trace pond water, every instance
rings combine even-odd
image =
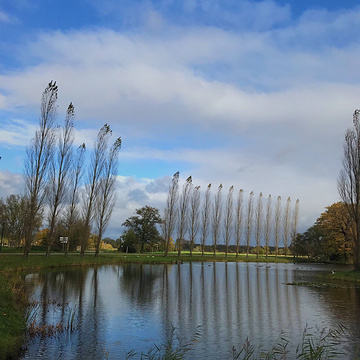
[[[328,273],[336,268],[321,265],[233,263],[215,262],[211,263],[187,263],[172,265],[142,265],[138,264],[81,268],[25,275],[32,299],[36,301],[31,318],[38,325],[63,323],[68,324],[72,322],[78,327],[74,332],[65,331],[50,337],[35,337],[30,340],[23,359],[124,359],[129,351],[146,352],[155,344],[161,345],[170,338],[173,329],[179,341],[189,341],[197,331],[201,339],[187,355],[187,359],[228,359],[233,346],[240,350],[245,340],[249,338],[254,345],[262,344],[265,349],[270,349],[282,330],[290,341],[289,349],[293,351],[300,341],[305,327],[312,328],[337,327],[340,323],[348,328],[347,341],[342,351],[354,351],[359,342],[360,324],[360,288],[317,288],[287,285],[291,282],[306,281],[319,281],[318,276]]]

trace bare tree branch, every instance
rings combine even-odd
[[[200,206],[200,186],[196,186],[191,188],[190,209],[190,224],[189,228],[190,248],[190,256],[192,256],[193,249],[195,242],[199,229],[200,224],[199,220]]]
[[[244,203],[243,195],[243,191],[244,190],[240,189],[238,195],[236,205],[235,234],[236,232],[236,257],[238,257],[241,240],[243,229],[243,201]]]
[[[179,200],[179,208],[178,212],[179,216],[178,223],[178,237],[177,241],[178,243],[178,256],[181,256],[182,245],[184,241],[184,236],[187,232],[189,220],[189,215],[188,211],[189,207],[189,199],[190,201],[192,179],[190,175],[186,180],[185,184],[183,186],[182,193]]]
[[[254,213],[253,202],[253,198],[254,194],[253,191],[249,194],[247,210],[246,223],[246,256],[247,258],[250,250],[250,242],[252,234],[253,226],[253,217]]]
[[[202,256],[204,256],[205,245],[208,234],[209,224],[210,220],[211,204],[211,184],[209,184],[206,189],[203,202],[202,213],[202,231],[201,242]]]
[[[225,257],[227,257],[230,240],[232,236],[232,232],[233,214],[233,194],[234,188],[235,187],[231,186],[228,193],[227,197],[225,215],[224,227],[225,233]]]
[[[220,184],[217,192],[215,195],[212,214],[212,219],[213,241],[213,250],[214,256],[215,258],[216,254],[218,240],[220,236],[220,227],[222,215],[222,188],[223,188],[222,184]]]
[[[55,139],[54,130],[54,126],[57,114],[57,104],[58,88],[55,82],[51,81],[43,92],[42,97],[40,111],[41,112],[39,124],[39,129],[36,129],[35,136],[26,150],[25,167],[24,173],[25,179],[26,195],[29,200],[28,215],[26,219],[24,236],[25,240],[24,253],[24,257],[28,257],[33,239],[34,235],[34,228],[35,220],[41,209],[44,201],[46,185],[48,180],[49,168],[53,156]]]
[[[169,248],[172,236],[175,226],[178,214],[177,202],[178,200],[178,192],[179,172],[176,172],[173,176],[171,185],[169,186],[169,190],[165,209],[164,214],[163,230],[165,243],[164,246],[164,256],[168,255]]]

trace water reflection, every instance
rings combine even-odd
[[[202,335],[201,341],[195,347],[189,358],[193,359],[206,357],[210,359],[229,358],[229,351],[233,345],[239,348],[248,336],[255,344],[261,343],[268,348],[275,342],[281,330],[286,332],[289,339],[298,342],[305,326],[336,326],[339,322],[348,327],[353,341],[357,343],[360,326],[360,289],[317,289],[285,285],[289,282],[308,279],[322,271],[329,271],[325,266],[309,269],[291,264],[276,264],[270,265],[247,263],[218,263],[214,262],[167,265],[131,265],[88,268],[27,275],[26,280],[33,290],[33,296],[39,303],[36,314],[38,324],[55,323],[68,320],[70,314],[75,314],[80,325],[78,330],[71,334],[64,333],[52,338],[36,339],[30,342],[25,359],[49,358],[66,359],[124,359],[124,350],[142,351],[169,339],[173,325],[182,339],[189,339],[200,327]]]

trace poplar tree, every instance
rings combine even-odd
[[[90,165],[88,170],[85,188],[83,214],[83,224],[84,228],[82,232],[81,241],[81,256],[84,256],[91,230],[93,222],[95,201],[99,191],[100,181],[103,174],[108,146],[108,142],[112,132],[109,125],[105,124],[99,131],[94,145],[94,149],[91,155]]]
[[[268,256],[269,250],[269,246],[272,230],[271,217],[272,219],[272,203],[271,194],[270,194],[267,199],[266,211],[265,222],[265,239],[266,255],[266,259]]]
[[[72,162],[69,190],[70,196],[70,202],[68,206],[67,213],[65,217],[65,225],[67,229],[68,241],[65,247],[65,255],[67,255],[70,247],[70,243],[72,240],[74,233],[75,224],[79,221],[79,213],[78,209],[79,203],[79,188],[82,176],[83,176],[83,168],[84,158],[86,147],[84,143],[78,147],[75,153],[75,156]]]
[[[222,184],[220,184],[217,192],[215,195],[212,214],[212,219],[213,241],[213,250],[214,258],[216,255],[217,244],[220,234],[220,227],[222,215],[222,188],[223,188]]]
[[[296,239],[297,233],[298,222],[299,214],[299,199],[297,199],[295,205],[294,211],[292,219],[291,236],[291,241],[293,241]]]
[[[58,88],[55,82],[51,81],[45,89],[42,95],[40,110],[39,128],[35,131],[35,136],[31,141],[26,150],[26,156],[24,165],[25,189],[26,196],[29,202],[27,214],[26,218],[24,236],[24,257],[28,257],[34,236],[35,225],[36,219],[42,211],[44,201],[46,193],[45,189],[49,178],[49,170],[53,156],[55,140],[54,127],[57,114],[57,108]]]
[[[209,226],[211,213],[211,184],[209,184],[205,192],[204,197],[202,211],[202,233],[201,242],[202,256],[204,256],[205,244],[208,233]]]
[[[190,175],[186,180],[185,184],[183,186],[182,193],[179,200],[179,207],[178,212],[179,216],[178,221],[178,237],[177,241],[178,245],[178,256],[181,256],[182,246],[184,241],[184,237],[187,231],[189,222],[189,203],[191,192],[192,178]]]
[[[164,256],[166,257],[168,254],[170,244],[172,236],[176,223],[178,212],[177,203],[178,199],[179,177],[179,172],[176,172],[173,176],[171,184],[170,183],[164,214],[163,231],[165,244],[164,245]]]
[[[235,229],[236,239],[236,257],[238,257],[240,244],[243,230],[243,201],[244,203],[243,194],[243,189],[240,189],[238,195],[236,205]]]
[[[259,251],[261,243],[261,239],[263,230],[263,195],[261,191],[260,193],[257,202],[256,213],[255,213],[256,233],[256,258],[260,257],[259,256]]]
[[[233,213],[233,194],[234,188],[235,187],[231,186],[228,193],[227,197],[225,215],[224,227],[225,233],[225,257],[227,257],[228,252],[229,244],[232,234]]]
[[[50,209],[48,218],[49,230],[47,241],[47,251],[46,256],[49,257],[52,245],[55,241],[56,234],[55,230],[59,220],[59,213],[64,206],[66,199],[67,191],[69,187],[69,178],[73,153],[72,148],[74,140],[74,122],[75,112],[73,104],[70,103],[67,110],[64,125],[62,128],[58,128],[57,149],[50,168],[50,176],[47,189],[49,208]]]
[[[119,136],[111,147],[104,161],[104,170],[99,182],[98,190],[96,195],[95,216],[95,220],[97,231],[95,242],[95,257],[98,257],[102,236],[105,231],[110,220],[113,209],[116,199],[115,187],[118,164],[118,157],[121,146],[121,139]]]
[[[253,191],[252,191],[249,196],[246,217],[246,256],[247,258],[250,250],[250,242],[252,234],[253,226],[253,216],[254,212],[253,203],[253,195],[254,195]]]
[[[285,207],[283,223],[283,240],[284,246],[285,258],[287,255],[288,247],[289,235],[290,229],[291,223],[290,225],[291,218],[291,214],[290,210],[291,200],[289,196]]]
[[[200,206],[200,186],[196,186],[191,188],[190,210],[190,224],[189,228],[190,250],[190,256],[192,256],[193,249],[195,242],[199,229],[200,224],[199,220]]]
[[[278,249],[281,231],[281,215],[282,211],[281,202],[282,201],[281,196],[278,196],[277,199],[275,209],[275,230],[274,228],[275,236],[275,258],[277,258],[278,254]]]

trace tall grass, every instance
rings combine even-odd
[[[164,343],[160,345],[155,345],[146,352],[136,353],[133,349],[125,354],[125,359],[132,359],[137,357],[142,360],[144,359],[155,360],[179,360],[183,359],[187,354],[199,340],[201,336],[200,328],[198,328],[196,332],[191,339],[185,341],[180,338],[177,333],[175,328],[173,326],[170,330],[170,335],[168,340]]]
[[[51,337],[59,334],[64,332],[71,333],[79,329],[79,321],[77,321],[77,315],[76,306],[73,308],[67,306],[66,313],[66,317],[60,321],[54,324],[41,324],[37,323],[37,315],[41,308],[44,304],[44,302],[40,303],[34,300],[28,307],[26,316],[27,324],[26,333],[28,338],[41,337],[39,338]],[[52,301],[45,300],[48,305],[55,305],[55,313],[62,304]]]
[[[247,338],[240,348],[233,347],[229,352],[229,356],[222,359],[243,360],[315,360],[340,359],[353,360],[360,359],[357,351],[353,354],[343,354],[343,346],[346,345],[347,330],[344,326],[340,325],[335,329],[319,328],[317,327],[313,328],[305,327],[300,344],[291,344],[284,332],[281,332],[274,344],[270,349],[264,349],[261,344],[255,345]],[[199,330],[189,341],[183,342],[176,336],[175,329],[172,329],[170,339],[161,345],[155,345],[145,352],[137,353],[133,350],[126,353],[125,359],[131,359],[170,360],[192,359],[192,352],[194,346],[200,339],[201,335]],[[203,357],[205,360],[208,354],[204,353]]]

